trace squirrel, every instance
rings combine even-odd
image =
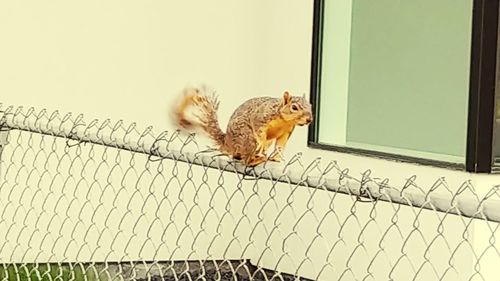
[[[184,129],[189,130],[200,128],[214,141],[220,152],[234,159],[241,161],[247,166],[255,166],[267,161],[281,162],[284,149],[296,125],[304,126],[312,123],[312,105],[302,96],[293,96],[285,90],[281,98],[273,97],[258,97],[249,99],[240,105],[231,116],[225,133],[220,129],[217,113],[219,101],[215,93],[207,94],[205,87],[197,88],[184,88],[184,93],[174,112],[176,124]],[[274,142],[276,147],[268,158],[267,151]],[[189,114],[190,110],[195,110],[194,114]]]

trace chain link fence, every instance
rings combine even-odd
[[[476,190],[469,181],[457,187],[449,187],[444,179],[437,179],[433,186],[417,186],[414,176],[401,185],[391,185],[388,179],[376,179],[367,171],[361,175],[353,174],[336,163],[315,160],[304,164],[299,153],[283,164],[269,163],[253,168],[247,168],[197,144],[194,135],[182,135],[177,132],[155,134],[150,126],[142,131],[137,125],[110,121],[84,120],[83,116],[3,106],[0,113],[0,141],[1,145],[0,182],[0,280],[385,280],[499,280],[500,248],[498,229],[500,218],[500,189],[496,186],[488,190]]]

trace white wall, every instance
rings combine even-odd
[[[280,95],[285,89],[300,94],[309,92],[312,18],[312,1],[294,0],[254,1],[204,1],[200,0],[178,1],[101,1],[93,0],[82,2],[55,0],[50,2],[25,1],[21,2],[5,1],[0,3],[0,89],[3,104],[32,106],[65,112],[84,113],[88,119],[94,118],[133,121],[142,126],[153,125],[156,131],[171,129],[167,117],[168,109],[181,89],[188,83],[205,82],[216,89],[221,98],[220,119],[224,128],[233,109],[244,100],[257,95]],[[479,192],[487,192],[493,184],[500,182],[500,176],[473,175],[462,172],[311,149],[306,146],[307,129],[298,127],[290,141],[286,153],[288,157],[299,151],[304,153],[304,163],[321,156],[325,165],[330,161],[337,161],[342,168],[349,168],[351,175],[360,177],[365,170],[370,169],[374,178],[389,178],[393,186],[402,186],[409,177],[417,175],[416,183],[426,191],[439,178],[444,177],[452,190],[458,188],[463,181],[471,180]],[[305,207],[304,202],[312,196],[306,189],[295,193],[297,214]],[[352,205],[351,199],[339,197],[336,207],[338,212],[343,213]],[[314,209],[319,215],[328,211],[327,202],[318,202]],[[285,231],[299,219],[298,215],[288,221],[281,218]],[[265,222],[272,226],[276,213],[269,209]],[[262,263],[274,266],[275,257],[263,257]],[[281,189],[276,200],[283,200],[289,191]],[[317,269],[305,269],[304,274],[314,276]],[[392,215],[390,208],[377,214],[382,221],[384,212]],[[360,206],[358,210],[360,216],[369,209]],[[334,235],[338,225],[326,231]],[[297,246],[290,248],[291,252],[302,250]],[[428,230],[433,234],[436,228],[430,225]],[[289,270],[294,267],[284,263],[283,267]],[[304,223],[303,232],[311,227]],[[303,237],[314,237],[313,232]]]
[[[2,37],[0,79],[3,103],[19,104],[86,113],[90,116],[120,118],[154,125],[158,130],[165,129],[166,107],[183,86],[192,82],[207,82],[213,84],[225,97],[225,107],[232,103],[228,95],[237,100],[236,93],[246,97],[252,94],[259,70],[258,56],[261,41],[254,21],[258,16],[254,1],[219,1],[215,4],[204,1],[88,1],[81,3],[70,1],[52,1],[48,3],[26,2],[1,2],[0,7],[0,32]]]
[[[259,95],[280,95],[285,88],[299,94],[309,91],[309,85],[312,9],[312,1],[228,1],[219,1],[217,5],[192,0],[176,3],[165,1],[144,1],[139,4],[132,1],[88,1],[84,4],[64,1],[53,1],[51,5],[34,2],[2,2],[0,8],[0,33],[2,40],[0,47],[0,89],[3,103],[7,105],[20,105],[85,114],[90,118],[102,118],[122,119],[152,126],[158,131],[170,128],[167,116],[169,105],[184,86],[191,83],[207,83],[216,89],[221,98],[220,117],[223,128],[236,105],[251,97]],[[454,185],[466,179],[482,182],[484,177],[448,170],[315,150],[306,148],[306,128],[299,128],[294,134],[288,150],[288,155],[298,151],[309,151],[306,155],[311,158],[321,155],[326,161],[334,159],[355,173],[370,169],[378,176],[391,175],[391,180],[398,182],[414,174],[425,175],[429,180],[419,177],[423,185],[444,175]],[[398,176],[388,172],[394,167],[398,167]]]

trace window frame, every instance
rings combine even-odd
[[[465,159],[465,163],[456,163],[395,154],[391,153],[320,143],[319,138],[319,111],[321,99],[320,91],[321,85],[323,29],[325,0],[314,0],[313,12],[312,39],[311,75],[310,86],[310,101],[313,107],[314,118],[308,129],[308,147],[326,150],[404,162],[478,173],[491,173],[493,162],[493,134],[494,130],[497,71],[497,62],[500,0],[473,0],[470,69],[467,126]]]

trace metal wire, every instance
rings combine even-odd
[[[500,220],[500,194],[498,185],[487,192],[478,192],[470,182],[451,188],[442,177],[429,187],[418,186],[413,176],[400,186],[390,185],[388,179],[374,179],[369,170],[360,175],[354,175],[334,161],[325,163],[319,159],[304,164],[300,152],[282,165],[268,163],[254,168],[249,168],[197,145],[196,136],[172,132],[155,133],[151,127],[140,129],[137,124],[94,120],[87,122],[83,116],[2,106],[0,113],[0,280],[477,280],[498,280],[498,275],[491,275],[485,264],[500,263],[500,256],[497,230]]]

